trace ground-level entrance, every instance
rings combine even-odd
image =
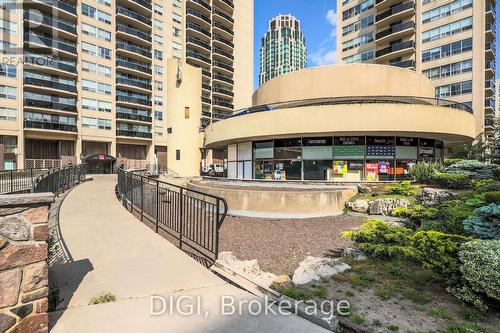
[[[83,158],[81,161],[87,165],[87,173],[92,174],[113,174],[116,158],[110,155],[102,154],[93,154],[95,155],[90,155]]]

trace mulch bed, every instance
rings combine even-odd
[[[301,219],[269,219],[228,216],[225,220],[220,230],[220,251],[232,251],[241,260],[258,259],[259,264],[262,269],[278,275],[285,274],[292,274],[302,260],[308,256],[333,257],[338,257],[344,248],[349,247],[353,245],[351,241],[341,236],[342,232],[359,227],[365,222],[366,218],[349,216],[344,214],[339,216]]]

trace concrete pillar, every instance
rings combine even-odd
[[[201,106],[201,69],[186,64],[174,59],[168,59],[167,64],[167,143],[168,168],[181,176],[200,176],[201,150],[201,137],[200,132]]]

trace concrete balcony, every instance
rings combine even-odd
[[[75,125],[66,124],[54,122],[37,121],[29,120],[24,120],[24,129],[30,129],[43,130],[63,132],[74,134],[76,135],[77,133],[77,126]]]
[[[212,8],[209,3],[203,0],[190,0],[186,1],[186,7],[188,7],[196,9],[202,13],[209,16]]]
[[[187,60],[192,63],[201,66],[210,66],[211,62],[210,58],[205,56],[204,55],[194,51],[188,49],[186,52],[186,60]]]
[[[125,130],[117,129],[116,132],[116,136],[118,137],[135,138],[145,140],[143,139],[150,140],[152,139],[152,133],[148,132],[144,132],[134,131]]]
[[[215,8],[214,8],[212,12],[213,14],[213,18],[217,20],[217,22],[218,22],[227,27],[227,28],[232,30],[234,25],[234,20],[231,15],[224,12]]]
[[[36,34],[30,31],[24,34],[24,41],[25,47],[40,50],[44,50],[48,53],[53,51],[62,56],[73,58],[77,58],[77,51],[76,44],[71,44],[65,41],[60,40],[56,38],[51,38],[44,36]]]
[[[151,31],[152,22],[150,18],[146,16],[137,13],[127,8],[120,6],[116,8],[116,18],[121,22],[125,22],[129,25],[139,28],[146,31]]]
[[[210,29],[210,28],[212,21],[210,17],[201,13],[201,12],[196,9],[187,7],[189,8],[186,8],[186,17],[189,21],[197,24],[201,27],[205,28],[206,29]]]
[[[24,56],[24,69],[35,69],[40,72],[55,75],[61,75],[75,77],[78,75],[77,72],[76,62],[71,61],[65,61],[61,59],[53,58],[53,55],[47,54],[25,53]]]
[[[381,31],[376,34],[375,39],[376,43],[387,43],[388,41],[404,37],[415,34],[415,24],[413,21],[410,21],[395,25]]]
[[[139,46],[131,43],[127,43],[121,40],[117,40],[116,44],[116,48],[117,54],[120,54],[126,57],[129,57],[133,59],[148,63],[152,62],[152,56],[151,49]]]
[[[152,41],[151,34],[122,24],[117,24],[116,29],[116,33],[118,38],[122,38],[142,46],[151,47]]]
[[[76,20],[74,23],[70,23],[70,21],[58,19],[49,15],[43,14],[38,13],[40,12],[29,11],[25,11],[23,16],[24,18],[24,24],[27,30],[30,27],[36,27],[36,30],[42,32],[49,34],[53,34],[54,31],[57,31],[57,36],[60,37],[71,40],[77,40],[77,35]]]
[[[24,88],[27,88],[32,91],[43,92],[51,94],[55,93],[59,95],[77,95],[76,82],[75,85],[60,83],[56,81],[48,80],[41,79],[33,77],[24,77],[23,84],[24,82]]]
[[[229,28],[222,24],[216,21],[213,21],[212,28],[214,33],[216,33],[227,39],[231,40],[233,39],[234,33],[233,29]]]
[[[409,1],[402,3],[391,8],[375,16],[375,25],[378,26],[388,25],[392,23],[403,19],[404,18],[409,17],[415,15],[415,5],[414,1]]]
[[[406,54],[413,53],[415,52],[415,41],[407,41],[401,43],[395,44],[381,49],[376,51],[375,57],[378,61],[385,60],[392,58],[396,58]]]
[[[210,42],[211,37],[212,35],[210,31],[206,29],[195,23],[190,22],[186,22],[186,32],[198,38],[198,39]]]

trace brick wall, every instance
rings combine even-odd
[[[48,252],[48,215],[50,203],[54,201],[54,194],[50,193],[34,194],[0,195],[0,332],[48,332],[48,266],[47,262]]]

